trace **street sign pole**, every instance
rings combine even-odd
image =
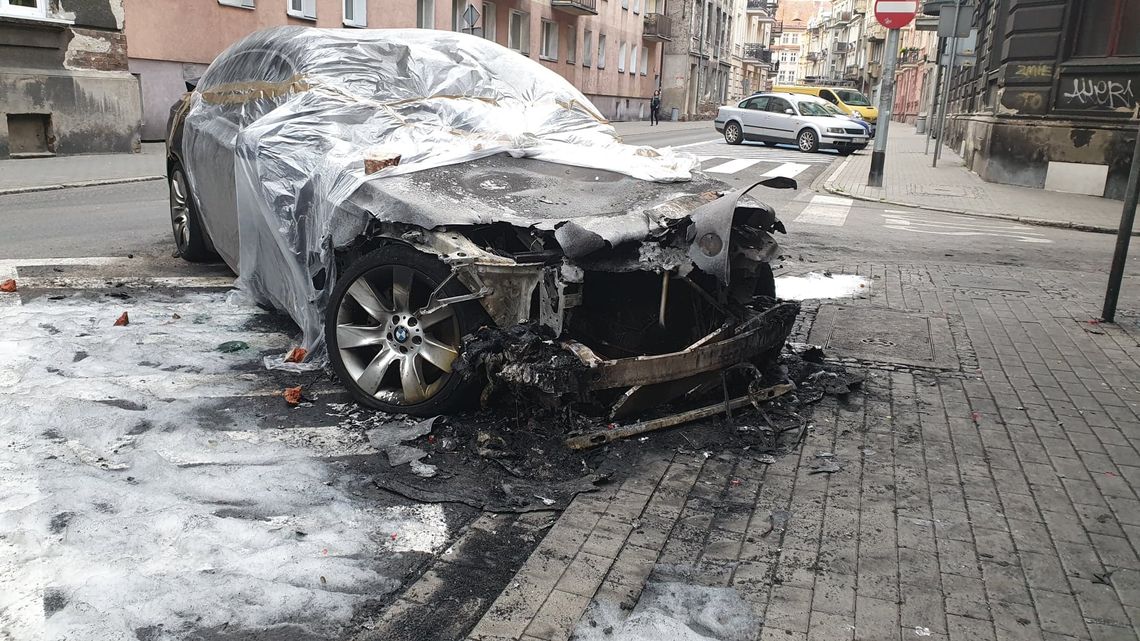
[[[946,134],[946,121],[950,89],[953,79],[956,53],[959,41],[957,31],[960,15],[962,0],[955,0],[954,36],[950,40],[950,49],[944,83],[942,102],[939,115],[940,121],[933,157],[932,166],[937,168],[937,163],[940,157],[943,141]]]
[[[1102,320],[1106,322],[1115,322],[1115,316],[1126,260],[1140,193],[1140,129],[1139,127],[1128,181],[1125,193],[1124,203],[1113,260],[1110,272],[1102,314]],[[1140,106],[1137,106],[1135,114],[1140,121]]]
[[[899,34],[899,29],[889,29],[884,57],[882,82],[878,112],[877,128],[867,185],[880,188],[883,184],[883,180],[888,133],[895,91],[895,69],[898,52]]]
[[[942,79],[942,67],[940,63],[942,51],[945,45],[945,39],[940,37],[937,44],[935,53],[936,57],[936,63],[934,80],[931,89],[931,97],[926,126],[926,130],[924,150],[924,155],[929,155],[930,151],[930,142],[934,135],[935,126],[938,121],[938,111],[940,91]]]
[[[881,187],[883,183],[887,142],[896,81],[895,72],[899,42],[899,30],[909,24],[915,19],[918,9],[918,0],[874,0],[874,15],[879,24],[889,30],[885,47],[876,134],[867,185],[873,187]]]

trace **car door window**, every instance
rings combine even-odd
[[[748,99],[742,106],[746,109],[761,111],[765,110],[769,100],[767,96],[759,96]]]
[[[829,102],[833,104],[838,104],[838,99],[831,91],[827,90],[820,90],[820,97]]]
[[[785,115],[786,110],[793,108],[790,102],[781,98],[772,97],[769,100],[766,110],[770,112]]]

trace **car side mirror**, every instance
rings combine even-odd
[[[789,108],[784,110],[784,113],[790,115],[795,115],[795,113],[793,109],[792,109]]]

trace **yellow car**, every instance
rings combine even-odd
[[[878,115],[878,109],[872,105],[869,99],[859,91],[850,88],[836,87],[801,86],[776,86],[771,91],[804,94],[818,97],[835,105],[844,112],[853,116],[857,116],[871,124],[873,134]]]

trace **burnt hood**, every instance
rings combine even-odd
[[[613,246],[654,236],[687,217],[694,209],[716,198],[728,188],[726,184],[696,172],[690,182],[655,183],[608,171],[501,154],[454,165],[448,165],[365,182],[344,204],[345,217],[363,219],[370,217],[432,229],[506,222],[517,227],[553,231],[569,257],[584,255],[604,244]],[[341,221],[349,227],[343,237],[349,241],[355,234],[351,220]]]

